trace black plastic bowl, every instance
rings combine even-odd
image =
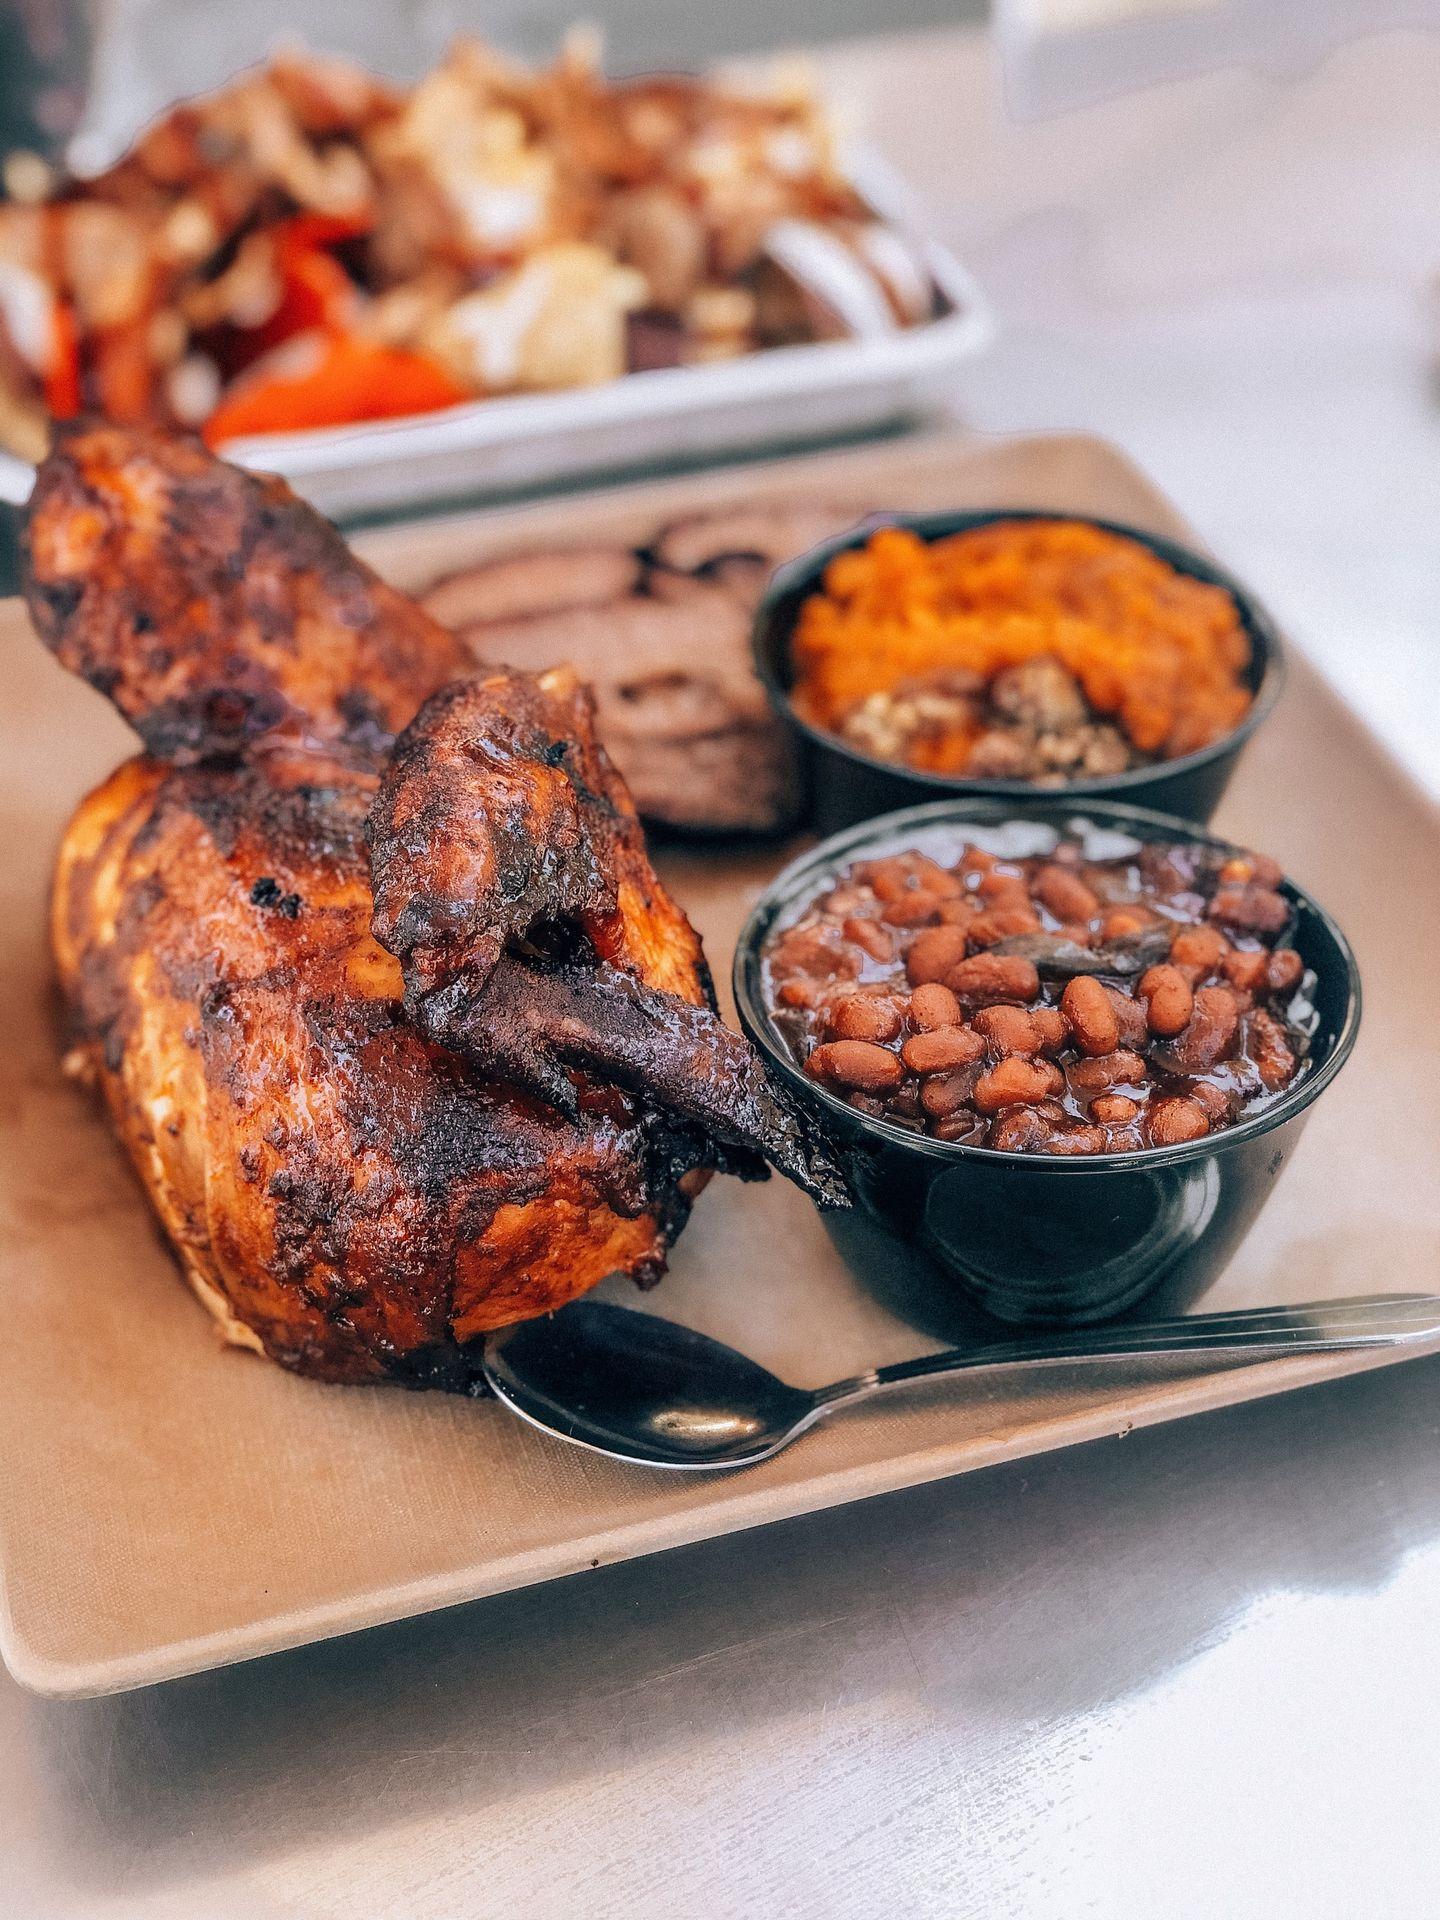
[[[1113,800],[1148,807],[1203,824],[1212,817],[1247,740],[1272,709],[1283,684],[1283,655],[1274,622],[1246,588],[1210,560],[1173,541],[1132,526],[1087,516],[1014,509],[881,515],[785,564],[773,575],[756,613],[752,641],[756,670],[775,709],[798,734],[814,825],[824,834],[901,807],[953,796],[1005,800],[1014,814],[1041,812],[1061,795],[1067,801]],[[864,754],[837,736],[809,724],[796,713],[789,693],[793,682],[790,641],[802,603],[821,587],[826,566],[837,553],[863,546],[881,525],[908,528],[928,541],[997,521],[1058,518],[1079,520],[1138,541],[1178,571],[1223,589],[1232,597],[1252,645],[1247,680],[1254,699],[1238,727],[1198,752],[1108,776],[1067,782],[1063,787],[1039,787],[1027,781],[970,779],[920,772]]]
[[[1297,1141],[1312,1105],[1339,1073],[1354,1044],[1360,1021],[1361,984],[1352,951],[1337,925],[1312,898],[1286,881],[1282,890],[1297,912],[1292,942],[1305,960],[1313,1029],[1307,1064],[1299,1080],[1231,1127],[1196,1142],[1124,1153],[1065,1158],[945,1143],[863,1115],[803,1073],[773,1023],[762,993],[762,954],[771,931],[799,916],[833,876],[857,859],[918,847],[953,859],[963,838],[1011,855],[1047,851],[1062,833],[1081,834],[1101,857],[1124,850],[1099,836],[1206,843],[1232,853],[1240,849],[1177,818],[1111,803],[1077,805],[1053,794],[1021,817],[999,801],[956,800],[907,809],[837,834],[788,866],[761,897],[740,935],[734,963],[734,994],[744,1030],[797,1095],[823,1120],[843,1151],[861,1205],[888,1230],[927,1257],[928,1267],[995,1318],[1018,1323],[1078,1323],[1117,1315],[1163,1280],[1183,1298],[1205,1291],[1247,1232]]]

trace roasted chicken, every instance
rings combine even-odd
[[[26,594],[38,630],[60,659],[111,697],[147,747],[81,803],[59,854],[51,929],[74,1040],[71,1062],[97,1084],[192,1285],[231,1339],[322,1379],[472,1387],[477,1336],[558,1306],[616,1270],[652,1280],[711,1169],[759,1176],[767,1157],[824,1201],[846,1197],[828,1154],[717,1013],[698,937],[653,872],[626,789],[595,739],[590,698],[569,670],[474,675],[453,636],[381,582],[282,484],[225,467],[197,443],[139,430],[81,427],[64,435],[39,472],[26,532]]]

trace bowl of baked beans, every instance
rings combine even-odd
[[[793,731],[806,769],[813,820],[822,833],[903,806],[953,795],[1007,800],[1018,814],[1064,793],[1074,800],[1111,799],[1208,822],[1245,744],[1281,692],[1284,660],[1274,623],[1246,587],[1208,558],[1166,537],[1107,520],[1019,510],[880,516],[777,570],[758,608],[753,633],[755,667],[773,705]]]
[[[1298,1140],[1312,1106],[1341,1070],[1358,1034],[1361,992],[1354,956],[1338,925],[1269,858],[1150,809],[1054,797],[1019,817],[998,801],[952,800],[897,812],[835,835],[788,866],[757,903],[737,946],[733,984],[743,1027],[777,1072],[824,1121],[849,1158],[852,1183],[865,1208],[998,1319],[1045,1324],[1118,1314],[1163,1279],[1190,1298],[1208,1286],[1250,1226]]]

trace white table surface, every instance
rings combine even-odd
[[[30,1699],[0,1676],[0,1911],[27,1916],[566,1916],[935,1916],[997,1920],[1076,1914],[1327,1920],[1440,1912],[1440,1362],[1431,1361],[870,1503],[134,1696],[62,1706]],[[1006,126],[984,43],[958,34],[839,50],[827,65],[985,280],[1006,322],[997,351],[967,374],[956,405],[984,428],[1085,427],[1107,432],[1140,460],[1436,792],[1440,794],[1440,433],[1426,358],[1422,284],[1440,253],[1440,43],[1401,35],[1348,47],[1301,83],[1221,73],[1025,128]]]

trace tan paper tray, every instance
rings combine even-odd
[[[1378,1365],[1376,1356],[1322,1357],[1175,1377],[1151,1370],[1097,1389],[1069,1369],[1023,1388],[976,1382],[913,1392],[843,1414],[775,1461],[737,1476],[674,1476],[623,1467],[549,1441],[491,1405],[389,1390],[319,1387],[219,1345],[203,1312],[181,1285],[107,1125],[58,1075],[41,913],[53,847],[75,798],[129,749],[126,731],[100,698],[53,666],[13,604],[0,607],[0,1552],[4,1583],[0,1649],[21,1683],[52,1695],[79,1695],[131,1687],[1039,1451]],[[1279,711],[1252,747],[1220,819],[1222,830],[1270,850],[1342,920],[1359,950],[1367,994],[1366,1024],[1354,1060],[1318,1108],[1292,1168],[1208,1304],[1258,1303],[1382,1288],[1431,1288],[1440,1273],[1440,889],[1433,813],[1355,720],[1298,661]],[[988,444],[937,438],[371,537],[368,553],[410,585],[497,547],[641,533],[666,516],[730,498],[801,492],[911,506],[1012,504],[1098,512],[1184,535],[1172,509],[1122,457],[1095,441],[1051,438]],[[779,1180],[757,1190],[718,1180],[702,1198],[653,1306],[738,1344],[799,1382],[816,1383],[934,1344],[895,1317],[844,1267],[810,1205]],[[719,978],[746,905],[782,853],[671,860],[668,874],[704,930]]]

